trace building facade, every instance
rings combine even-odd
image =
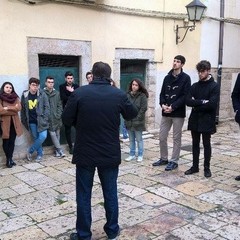
[[[191,76],[193,82],[198,81],[195,66],[198,61],[206,59],[212,63],[214,78],[221,83],[221,94],[219,114],[219,121],[223,121],[233,117],[230,94],[238,72],[240,72],[240,51],[238,44],[240,37],[240,3],[236,0],[223,0],[217,1],[201,0],[207,7],[202,21],[196,23],[195,31],[189,31],[183,42],[176,44],[176,26],[189,26],[193,23],[187,20],[186,5],[191,1],[187,0],[152,0],[148,1],[144,0],[131,1],[127,0],[59,0],[55,1],[49,0],[1,0],[0,9],[1,52],[0,67],[0,85],[5,81],[11,81],[14,85],[19,96],[28,86],[28,78],[33,77],[39,78],[43,87],[46,75],[51,75],[55,78],[57,87],[64,82],[64,71],[69,70],[74,72],[75,81],[81,85],[87,84],[85,77],[86,72],[91,70],[92,64],[97,61],[103,61],[109,63],[113,70],[112,77],[116,82],[117,86],[125,90],[128,83],[133,77],[139,77],[144,81],[150,95],[149,100],[149,108],[147,112],[147,125],[148,131],[153,131],[159,128],[161,116],[161,109],[159,105],[159,95],[163,78],[171,68],[174,55],[183,54],[187,60],[183,70]],[[16,145],[21,146],[26,142],[27,134],[17,139]],[[182,38],[186,29],[181,29],[179,34]]]

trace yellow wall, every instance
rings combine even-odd
[[[54,3],[44,3],[32,5],[16,1],[1,0],[0,15],[0,20],[1,44],[0,75],[11,75],[24,74],[28,73],[26,37],[52,38],[80,40],[92,41],[92,61],[102,60],[112,64],[114,57],[114,52],[115,48],[132,48],[155,49],[155,62],[163,62],[162,68],[169,68],[172,61],[173,56],[179,53],[183,54],[191,61],[187,61],[187,67],[192,68],[191,59],[197,59],[199,55],[198,51],[192,49],[198,49],[200,29],[199,27],[193,32],[188,34],[187,38],[191,39],[177,46],[175,43],[175,36],[174,27],[177,22],[182,25],[183,21],[164,20],[159,18],[126,15],[112,12],[99,11],[78,5]],[[179,12],[186,13],[185,6],[189,1],[181,1],[177,0],[165,1],[154,0],[148,1],[143,0],[133,1],[102,0],[96,2],[108,5],[127,7],[156,11]]]

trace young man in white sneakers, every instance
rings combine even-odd
[[[160,95],[160,105],[162,108],[162,116],[160,128],[160,159],[151,165],[156,166],[167,165],[165,169],[166,171],[170,171],[178,167],[178,162],[180,154],[181,145],[182,129],[184,121],[186,114],[186,110],[185,99],[190,89],[191,85],[191,81],[190,76],[185,73],[182,68],[185,63],[185,57],[181,55],[177,55],[173,61],[173,66],[169,73],[164,79]],[[171,158],[168,161],[168,145],[167,140],[169,132],[172,127],[173,129],[173,149]]]
[[[44,91],[48,97],[50,106],[50,107],[49,127],[48,131],[55,148],[55,157],[61,158],[66,156],[65,155],[60,144],[60,129],[62,125],[62,121],[61,117],[62,113],[62,103],[61,101],[59,92],[55,89],[54,88],[54,78],[50,76],[47,76],[45,82],[46,88],[45,86]]]

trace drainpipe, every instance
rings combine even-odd
[[[219,38],[219,43],[218,58],[218,62],[217,79],[218,84],[219,82],[220,90],[221,90],[222,71],[222,67],[223,53],[223,46],[224,28],[224,23],[223,18],[224,20],[224,14],[225,0],[221,0],[220,3],[220,21]],[[219,120],[219,103],[218,103],[216,119],[216,124],[218,124]]]

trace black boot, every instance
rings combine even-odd
[[[8,168],[12,168],[12,166],[11,159],[7,159],[6,164],[6,165]]]
[[[13,160],[12,158],[10,159],[12,166],[16,166],[16,164]]]

